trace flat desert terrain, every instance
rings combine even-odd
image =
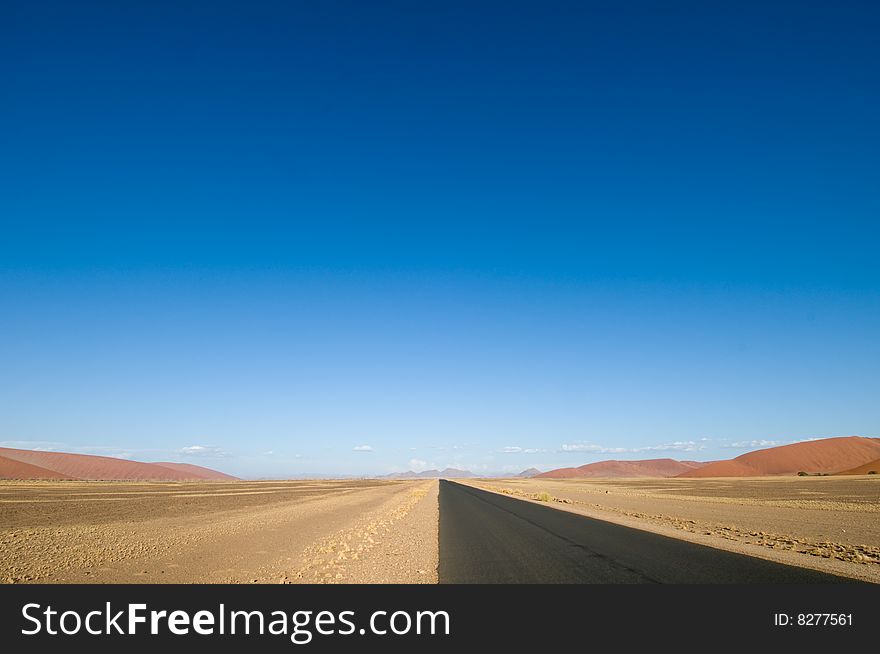
[[[241,481],[134,481],[112,482],[66,480],[0,481],[0,583],[436,583],[438,579],[438,482],[434,480],[377,480]],[[712,547],[880,584],[880,478],[876,475],[834,477],[489,479],[457,481],[524,500]],[[470,527],[483,543],[493,541],[492,527],[477,524]],[[515,557],[507,562],[516,571],[523,562]]]
[[[873,582],[880,583],[880,475],[834,477],[803,477],[632,479],[488,479],[460,481],[482,488],[534,501],[543,501],[557,508],[718,548]]]
[[[0,481],[0,583],[359,583],[364,582],[437,583],[438,539],[437,480],[402,481],[372,480],[136,482],[42,481]]]

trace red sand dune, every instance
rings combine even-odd
[[[851,436],[808,441],[750,452],[727,461],[718,461],[700,468],[687,471],[678,476],[682,477],[731,477],[777,475],[791,475],[800,472],[829,474],[851,469],[880,458],[880,439]]]
[[[67,478],[87,480],[181,480],[206,479],[208,469],[192,466],[201,472],[197,474],[185,464],[183,469],[148,463],[139,462],[109,457],[67,453],[0,448],[0,457],[30,466],[27,470],[21,469],[27,477],[0,475],[9,478],[32,478],[41,468],[44,472],[38,478]],[[218,479],[230,477],[214,471],[209,471],[219,476],[210,478]],[[15,473],[16,469],[10,468],[10,473]]]
[[[570,467],[565,468],[561,468],[548,471],[535,476],[535,478],[573,478],[582,476],[581,472],[578,468]]]
[[[871,461],[860,466],[842,472],[836,473],[842,475],[857,475],[876,474],[880,475],[880,459]]]
[[[574,468],[559,468],[534,476],[538,478],[573,478],[596,477],[672,477],[697,468],[705,464],[691,461],[677,461],[669,458],[631,461],[610,460],[587,464]]]
[[[234,480],[238,478],[209,468],[191,464],[167,462],[158,462],[150,464],[152,465],[182,472],[189,475],[191,479],[220,480]]]
[[[7,456],[0,456],[0,479],[70,479],[68,475],[6,457]]]

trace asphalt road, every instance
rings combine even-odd
[[[853,582],[849,579],[716,549],[595,519],[478,489],[441,479],[439,498],[439,583],[847,583]]]

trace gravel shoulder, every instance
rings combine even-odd
[[[432,480],[413,487],[407,496],[390,500],[377,510],[359,517],[353,524],[306,549],[307,564],[297,572],[295,579],[300,582],[337,583],[368,583],[425,584],[438,583],[437,570],[439,554],[438,523],[438,481]]]

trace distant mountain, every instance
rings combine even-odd
[[[184,480],[228,480],[236,478],[214,470],[189,464],[165,463],[145,463],[110,457],[68,453],[0,448],[0,478],[15,479],[67,479],[90,480],[155,480],[159,481]]]
[[[470,471],[451,468],[447,468],[441,471],[435,470],[428,470],[420,472],[408,471],[400,473],[392,473],[384,476],[381,478],[396,479],[429,478],[473,478],[478,476]]]
[[[524,478],[528,478],[537,476],[541,474],[541,471],[535,468],[529,468],[524,470],[515,476],[517,477]]]
[[[779,475],[794,475],[799,472],[829,474],[850,470],[871,462],[880,458],[880,439],[854,436],[812,440],[759,450],[747,453],[730,460],[714,462],[701,468],[684,472],[681,477],[733,477]]]
[[[685,472],[697,469],[705,464],[691,461],[678,461],[666,458],[667,459],[655,459],[631,461],[610,460],[587,464],[574,468],[562,468],[535,475],[540,478],[578,478],[601,477],[672,477],[680,475]]]

